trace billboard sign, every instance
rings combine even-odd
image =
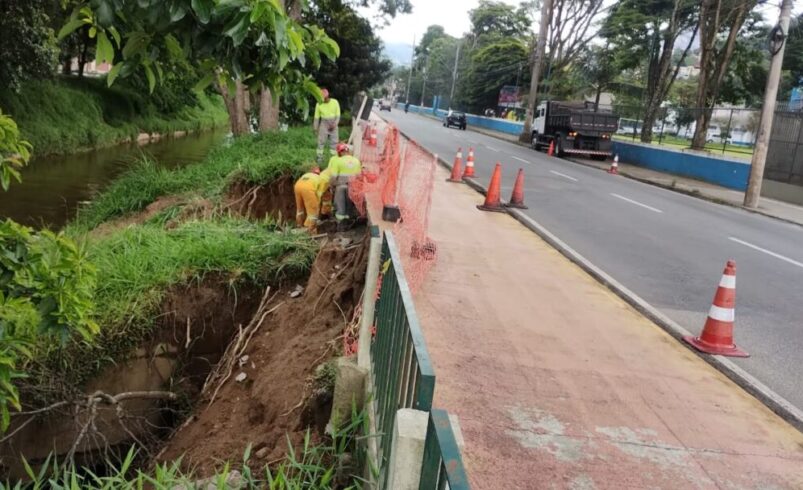
[[[498,105],[502,107],[511,107],[516,108],[521,107],[520,99],[519,94],[519,88],[515,86],[503,86],[499,93]]]

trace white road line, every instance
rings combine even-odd
[[[625,201],[639,206],[657,213],[662,213],[661,210],[639,202],[625,197],[615,193],[611,193],[610,195],[617,198]]]
[[[487,145],[485,145],[487,149],[497,152],[501,151],[497,149]]]
[[[572,181],[576,182],[579,180],[578,179],[562,173],[552,170],[550,170],[551,173],[567,179]]]
[[[530,162],[526,160],[515,156],[512,156],[510,157],[521,162],[529,164]]]
[[[729,237],[729,241],[730,240],[769,255],[797,266],[803,268],[803,263],[797,261],[776,253],[760,247],[756,245],[749,243],[734,237]]]

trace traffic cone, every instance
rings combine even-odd
[[[463,180],[468,177],[475,177],[474,168],[474,150],[470,146],[467,158],[465,170],[462,176]]]
[[[618,176],[618,163],[619,159],[618,155],[619,154],[615,155],[610,167],[608,171],[607,172],[611,174],[617,174]]]
[[[516,177],[510,201],[505,206],[522,209],[528,209],[524,202],[524,176],[523,169],[520,168]]]
[[[735,317],[735,264],[734,260],[729,260],[725,268],[702,332],[699,337],[684,336],[683,339],[701,352],[734,357],[749,357],[749,354],[736,346],[733,341],[733,332]]]
[[[457,183],[463,182],[460,176],[461,172],[462,162],[462,148],[459,147],[457,151],[451,172],[451,176],[445,181]]]
[[[504,212],[505,210],[500,201],[501,181],[501,164],[497,162],[488,187],[484,204],[476,206],[478,209],[486,211]]]
[[[550,146],[549,144],[547,155],[549,156],[553,156],[555,147],[554,146],[554,140],[552,141],[550,141]]]
[[[370,146],[377,146],[377,130],[375,125],[374,125],[371,130],[370,136],[370,140],[369,142]]]

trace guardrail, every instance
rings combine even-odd
[[[403,269],[398,247],[392,233],[388,231],[384,234],[380,263],[381,283],[375,311],[375,321],[376,333],[371,345],[371,358],[376,406],[376,425],[380,447],[379,476],[380,488],[386,488],[388,463],[391,458],[392,439],[397,410],[407,408],[431,412],[435,385],[435,376],[415,309],[411,293]],[[465,477],[465,473],[448,418],[443,410],[435,410],[436,415],[430,414],[430,425],[434,424],[432,438],[428,433],[426,445],[430,448],[428,457],[424,461],[425,465],[438,461],[447,461],[449,466]],[[425,482],[422,476],[420,489],[429,490],[444,487],[433,486],[431,477]],[[439,485],[440,471],[439,467],[435,473],[435,485]],[[451,488],[468,488],[467,484]]]
[[[467,477],[463,466],[461,457],[448,415],[444,410],[432,409],[430,413],[424,451],[424,456],[419,490],[441,489],[448,488],[452,490],[469,490]]]

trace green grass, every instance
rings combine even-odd
[[[651,144],[655,145],[664,146],[676,149],[689,149],[691,146],[691,140],[685,139],[670,135],[664,135],[660,140],[660,144],[658,135],[653,135],[653,140]],[[724,156],[746,159],[751,159],[753,152],[753,148],[751,147],[727,144],[725,148]],[[723,156],[722,146],[722,142],[712,142],[705,145],[705,149],[710,152],[712,157]],[[626,142],[633,142],[633,136],[617,134],[612,138]],[[641,143],[637,135],[634,141]]]
[[[175,131],[200,130],[227,124],[228,117],[221,97],[198,94],[195,104],[184,105],[168,114],[162,113],[148,97],[120,87],[107,88],[104,79],[58,78],[54,80],[28,81],[18,93],[0,90],[0,107],[16,120],[24,137],[33,144],[35,154],[66,154],[82,150],[114,145],[128,138],[134,139],[140,132],[170,134]]]
[[[139,211],[161,196],[180,194],[191,194],[199,197],[217,199],[226,191],[231,183],[237,179],[255,183],[266,183],[284,174],[298,175],[315,160],[315,139],[310,128],[294,128],[285,133],[278,132],[240,137],[230,144],[213,150],[203,162],[172,170],[162,168],[150,162],[145,161],[118,179],[86,207],[79,211],[77,219],[67,228],[73,232],[91,230],[103,222],[128,213]]]
[[[228,283],[235,290],[245,285],[262,287],[285,278],[298,277],[307,272],[315,256],[317,245],[307,234],[279,229],[267,222],[254,222],[239,217],[187,222],[173,229],[166,229],[156,224],[134,225],[103,236],[90,238],[87,244],[89,259],[98,270],[98,284],[95,292],[96,316],[101,332],[92,343],[71,343],[64,350],[50,345],[39,347],[43,358],[47,360],[28,382],[49,385],[48,379],[59,378],[58,384],[77,388],[106,366],[123,359],[152,333],[166,293],[173,286],[200,281],[211,274]]]

